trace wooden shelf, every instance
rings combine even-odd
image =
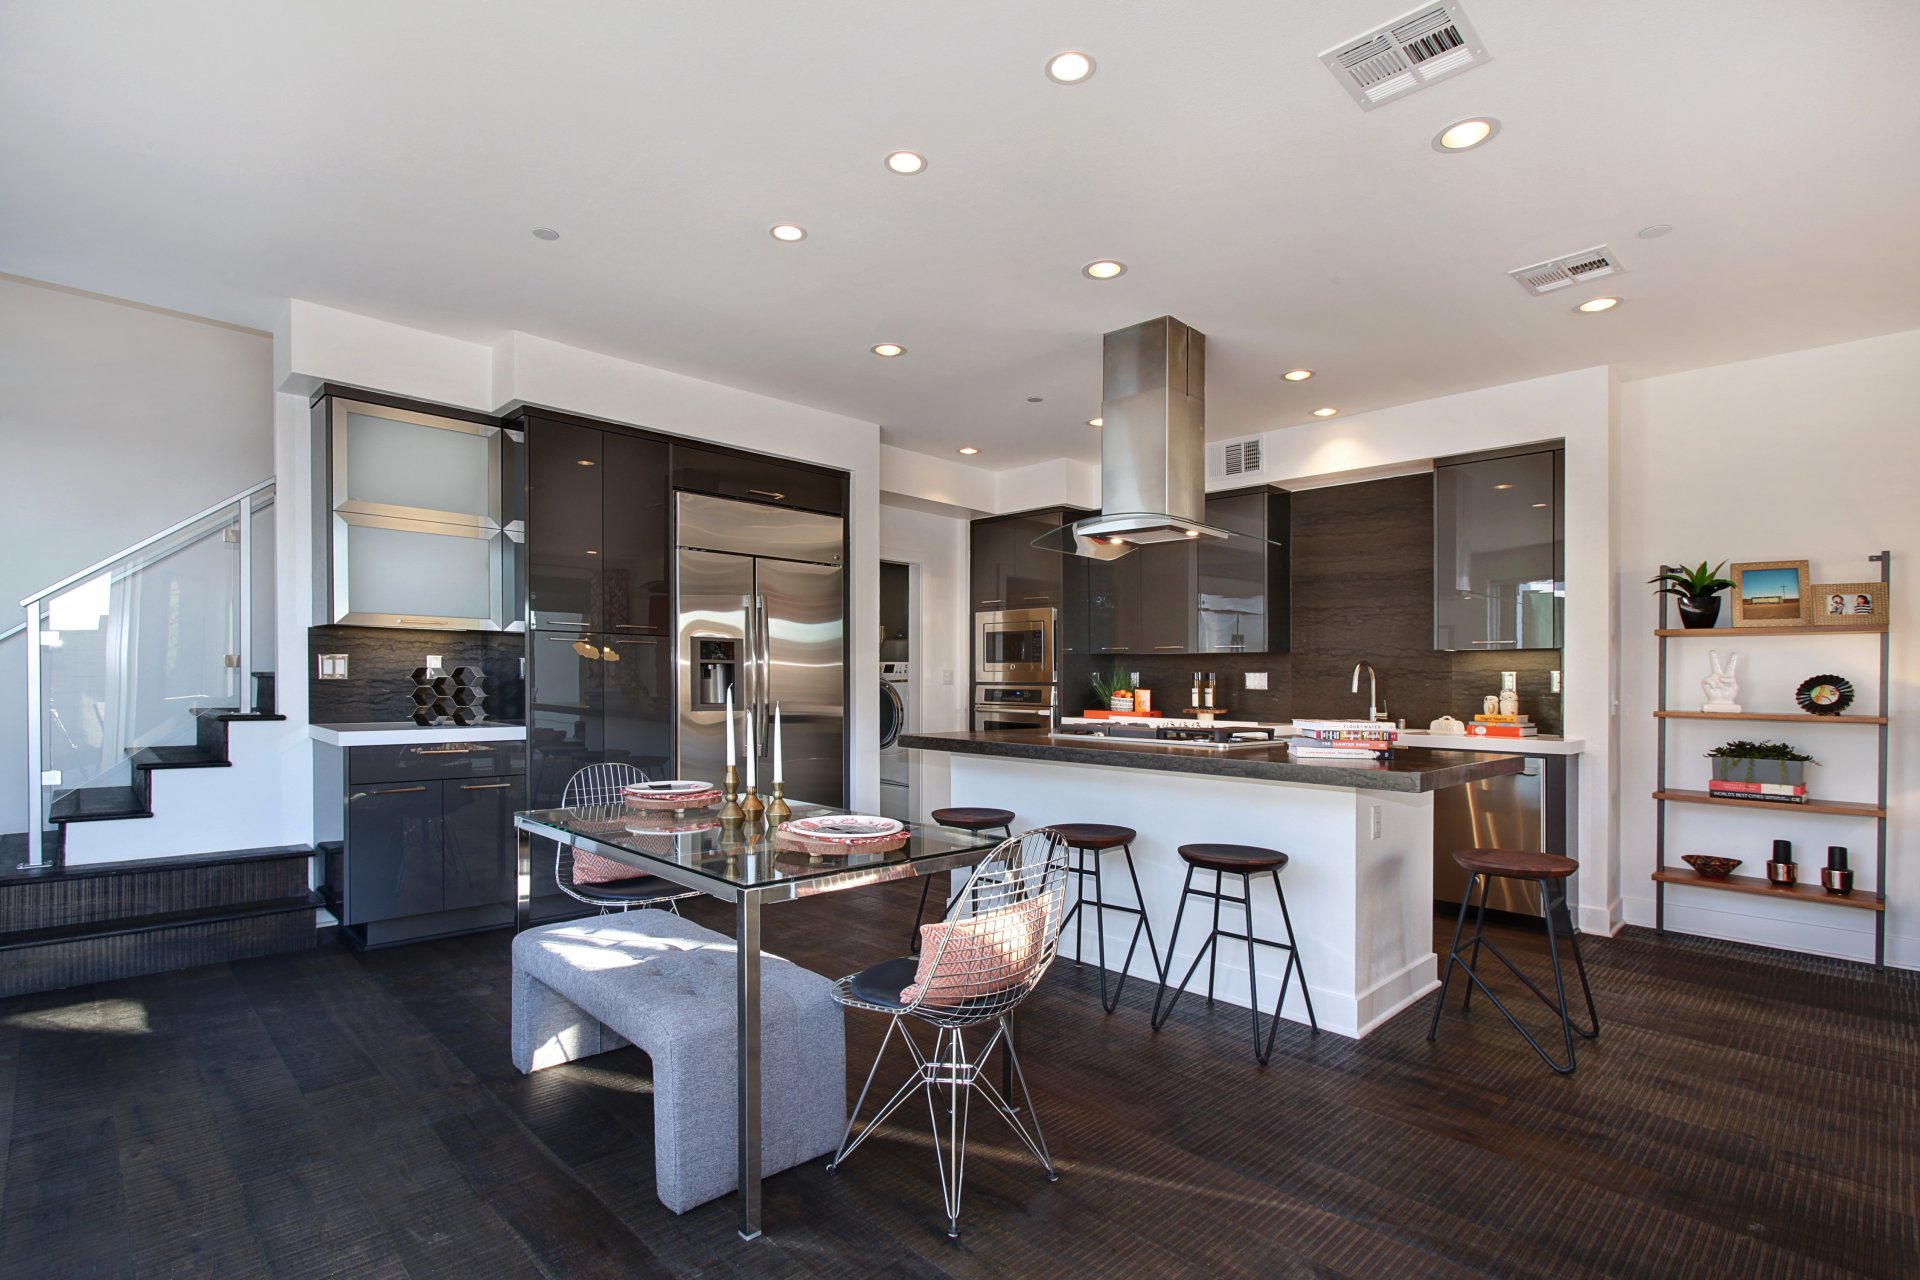
[[[1755,713],[1724,713],[1673,711],[1654,711],[1656,718],[1737,721],[1754,721],[1784,723],[1883,725],[1889,722],[1886,716],[1851,715],[1847,714],[1824,716],[1801,712]]]
[[[1657,628],[1654,634],[1659,637],[1714,636],[1730,639],[1767,636],[1815,636],[1837,634],[1885,634],[1888,628],[1883,624],[1836,624],[1817,626],[1805,625],[1773,627],[1769,626],[1729,628]]]
[[[1875,893],[1857,889],[1848,896],[1829,895],[1818,883],[1782,887],[1774,885],[1762,876],[1732,875],[1722,878],[1706,878],[1688,868],[1667,868],[1652,872],[1652,880],[1669,884],[1679,884],[1763,896],[1822,902],[1834,905],[1883,912],[1886,906]]]
[[[1737,807],[1775,812],[1832,814],[1857,817],[1880,818],[1885,817],[1885,810],[1878,805],[1865,803],[1810,800],[1804,804],[1736,799],[1712,795],[1705,791],[1689,790],[1657,790],[1651,794],[1656,800]]]

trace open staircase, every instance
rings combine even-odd
[[[313,850],[302,845],[235,849],[235,824],[222,821],[246,796],[229,796],[227,805],[206,787],[156,789],[155,774],[205,770],[231,771],[232,787],[246,787],[262,768],[236,769],[236,750],[266,750],[252,727],[279,724],[270,659],[273,609],[270,541],[274,485],[268,480],[23,600],[28,665],[32,830],[0,838],[0,997],[314,946],[320,897],[311,890]],[[74,831],[76,824],[121,824],[88,829],[85,842]],[[159,815],[149,838],[141,828]]]

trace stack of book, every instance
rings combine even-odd
[[[1806,787],[1802,784],[1793,784],[1722,779],[1711,779],[1708,784],[1709,795],[1731,799],[1796,804],[1807,804]]]
[[[1297,758],[1352,759],[1384,759],[1396,746],[1398,728],[1391,723],[1353,720],[1316,720],[1296,719],[1292,722],[1298,733],[1289,743],[1290,754]]]
[[[1537,736],[1538,729],[1526,714],[1476,714],[1467,731],[1470,735],[1503,738],[1520,738]]]

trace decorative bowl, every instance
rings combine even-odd
[[[1682,860],[1695,870],[1703,879],[1724,879],[1741,863],[1742,859],[1720,856],[1691,854],[1682,856]]]

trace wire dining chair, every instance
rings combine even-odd
[[[563,893],[587,905],[598,907],[601,914],[664,904],[677,914],[677,900],[701,895],[661,877],[635,871],[618,879],[579,881],[575,874],[594,864],[596,870],[610,873],[628,870],[596,855],[578,853],[566,842],[556,842],[555,881]],[[567,782],[560,801],[563,808],[624,805],[624,786],[650,781],[646,774],[629,763],[613,762],[589,765],[577,771]]]
[[[1066,852],[1049,829],[1038,829],[1004,840],[977,866],[941,925],[931,926],[921,954],[882,962],[836,982],[832,997],[843,1006],[890,1015],[891,1020],[828,1172],[833,1172],[908,1099],[926,1095],[949,1235],[958,1236],[970,1102],[975,1091],[984,1096],[1041,1164],[1049,1181],[1058,1180],[1013,1044],[1009,1017],[1032,991],[1054,959],[1065,906]],[[912,1059],[913,1071],[856,1136],[854,1127],[896,1032]],[[1004,1047],[1031,1129],[983,1069],[997,1045]],[[906,1023],[911,1017],[936,1028],[932,1050],[925,1053]],[[983,1029],[986,1039],[970,1048],[966,1035]]]

